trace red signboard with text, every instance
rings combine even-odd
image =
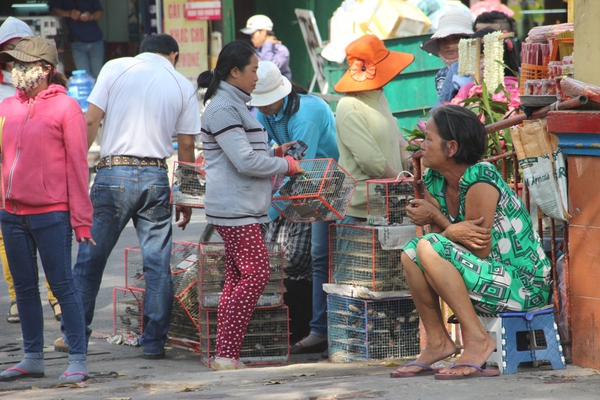
[[[184,11],[184,15],[186,20],[220,20],[222,17],[221,11],[222,9],[220,1],[216,0],[190,0],[185,3]]]

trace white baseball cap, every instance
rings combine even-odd
[[[291,82],[286,77],[282,75],[278,67],[272,61],[259,61],[257,70],[258,80],[255,88],[251,95],[252,98],[248,105],[256,107],[268,106],[284,98],[291,92],[292,88]]]
[[[246,27],[240,30],[243,34],[251,35],[256,31],[264,29],[268,31],[273,31],[273,23],[270,18],[264,15],[255,15],[249,18],[247,22]]]

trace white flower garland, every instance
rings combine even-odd
[[[479,66],[475,66],[476,55],[479,50],[476,45],[476,39],[460,39],[458,47],[459,56],[458,75],[475,75],[476,69]]]
[[[489,93],[494,93],[499,85],[504,85],[504,68],[502,64],[504,59],[504,43],[502,38],[500,38],[501,32],[499,31],[495,31],[484,36],[484,64],[483,79],[485,82]]]

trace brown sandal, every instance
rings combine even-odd
[[[58,302],[59,301],[54,301],[48,300],[48,301],[51,306],[53,310],[55,319],[60,322],[62,319],[62,315],[61,308]]]

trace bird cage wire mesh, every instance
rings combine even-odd
[[[198,314],[199,310],[198,295],[198,256],[199,248],[198,244],[187,242],[174,242],[172,246],[170,261],[174,294],[171,327],[168,334],[172,343],[195,351],[199,350],[199,335]],[[146,285],[144,275],[142,255],[139,247],[125,248],[125,265],[126,289],[144,292]]]
[[[277,192],[273,195],[272,204],[281,215],[292,222],[304,222],[337,220],[342,219],[345,215],[356,186],[356,180],[349,174],[333,159],[311,159],[299,161],[300,165],[305,171],[304,175],[289,177],[278,177],[273,181],[280,184]]]
[[[420,353],[420,340],[419,317],[412,298],[397,298],[381,300],[365,300],[329,294],[327,298],[328,316],[328,336],[329,356],[330,362],[346,362],[395,358],[411,358]]]
[[[256,309],[251,318],[242,345],[240,355],[240,361],[250,365],[285,363],[289,361],[289,311],[287,305],[274,308],[262,309]],[[217,310],[200,308],[200,333],[202,353],[201,358],[202,363],[209,367],[215,352],[217,332]]]
[[[204,200],[206,192],[205,165],[202,163],[193,163],[178,161],[174,161],[173,175],[170,204],[200,208],[204,208]]]
[[[205,308],[216,309],[218,306],[225,280],[226,263],[225,258],[225,244],[220,242],[208,242],[199,244],[200,248],[201,257],[198,279],[198,285],[200,306]],[[284,290],[283,279],[283,272],[285,251],[279,243],[271,242],[266,243],[269,257],[270,269],[270,278],[255,308],[276,307],[283,305],[283,294]]]
[[[401,260],[401,249],[393,250],[383,250],[379,241],[378,232],[384,227],[378,227],[354,224],[331,224],[330,229],[330,269],[329,273],[330,283],[352,285],[364,287],[370,290],[379,292],[409,290]]]
[[[139,288],[117,287],[113,289],[113,335],[120,335],[120,340],[137,346],[139,337],[143,332],[143,306],[144,290]]]
[[[414,178],[399,177],[395,179],[381,179],[367,180],[367,220],[368,224],[385,226],[394,225],[406,225],[411,223],[406,216],[406,207],[414,197]]]
[[[125,248],[125,287],[145,288],[144,269],[142,254],[139,246],[134,247]],[[198,244],[190,242],[173,242],[170,259],[170,264],[172,275],[198,261]]]

